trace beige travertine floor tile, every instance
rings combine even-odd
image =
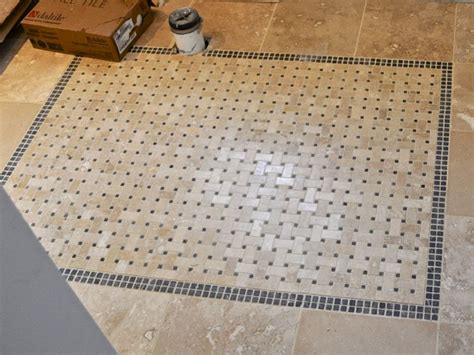
[[[409,0],[394,1],[390,0],[368,0],[357,51],[358,56],[417,59],[434,60],[452,60],[455,4],[450,4]]]
[[[474,255],[474,218],[467,217],[447,216],[445,223],[444,250],[444,256],[442,280],[441,308],[440,316],[441,320],[447,322],[466,323],[470,323],[474,324],[474,270],[472,267],[472,259]]]
[[[196,354],[229,353],[290,354],[299,318],[300,310],[280,307],[196,298],[133,290],[127,290],[109,287],[69,283],[112,344],[119,353]]]
[[[263,40],[268,27],[273,10],[275,5],[270,3],[241,3],[233,2],[229,3],[217,2],[197,2],[192,5],[197,10],[204,20],[203,25],[205,37],[210,37],[210,48],[217,49],[228,49],[254,51],[258,51]]]
[[[419,354],[434,354],[436,349],[436,342],[437,324],[433,322],[395,319],[314,311],[303,311],[298,330],[295,346],[294,354]]]
[[[357,36],[360,26],[365,0],[336,0],[334,1],[326,1],[283,3],[278,4],[264,43],[262,50],[274,52],[286,52],[329,55],[353,55],[356,46]]]
[[[44,103],[65,70],[67,66],[71,61],[74,56],[34,49],[28,41],[12,61],[4,72],[0,77],[0,101],[39,103]]]
[[[174,299],[169,305],[164,324],[165,326],[157,331],[157,345],[155,349],[155,354],[234,354],[238,353],[247,354],[291,354],[293,343],[300,314],[300,310],[288,308],[244,303],[184,297]]]
[[[470,325],[463,325],[447,324],[441,323],[439,332],[438,351],[438,355],[451,355],[472,354],[474,347],[474,326]]]
[[[474,4],[458,4],[457,7],[456,30],[455,38],[454,57],[455,62],[465,62],[474,63]]]
[[[11,157],[41,107],[41,105],[37,104],[14,102],[0,102],[0,169],[1,171]]]
[[[473,161],[474,157],[474,133],[468,132],[451,132],[450,145],[448,179],[447,210],[447,214],[462,216],[474,216],[474,165]]]
[[[173,296],[166,294],[124,289],[71,282],[69,284],[118,353],[152,353],[157,343],[156,332],[165,326],[164,323],[168,305],[172,300]]]
[[[154,8],[152,12],[154,19],[152,23],[137,41],[135,45],[167,47],[171,46],[173,42],[173,35],[169,29],[168,20],[168,15],[177,8],[189,6],[193,0],[172,0],[165,3],[165,5],[159,8]]]
[[[474,64],[464,64],[456,63],[454,66],[453,90],[452,111],[452,130],[459,130],[474,131]]]

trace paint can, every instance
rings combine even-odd
[[[196,54],[204,50],[206,46],[202,30],[202,20],[197,11],[194,9],[188,7],[184,8],[180,8],[172,12],[169,16],[169,25],[171,30],[174,34],[177,48],[180,54],[191,55]]]

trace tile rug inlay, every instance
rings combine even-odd
[[[436,320],[438,315],[449,132],[451,85],[451,63],[239,52],[212,50],[201,56],[185,57],[175,55],[171,49],[135,47],[120,64],[75,57],[0,177],[2,183],[56,264],[69,280],[114,286],[252,302],[401,317]]]

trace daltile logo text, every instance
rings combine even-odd
[[[45,11],[42,12],[34,10],[29,13],[28,17],[31,18],[46,20],[57,22],[59,22],[63,21],[66,17],[59,13],[49,13]]]

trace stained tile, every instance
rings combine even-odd
[[[457,4],[456,23],[455,45],[454,49],[454,58],[455,62],[474,63],[474,4]]]
[[[277,7],[265,40],[262,49],[262,51],[330,55],[353,55],[355,48],[365,2],[364,0],[337,0],[333,1],[327,1],[279,3]]]
[[[270,3],[205,2],[197,2],[192,5],[197,10],[204,20],[203,25],[204,33],[206,37],[210,37],[210,43],[209,48],[218,49],[229,49],[253,51],[258,51],[262,42],[269,23],[275,5]]]
[[[465,64],[455,63],[454,68],[453,86],[454,88],[453,92],[452,121],[452,130],[458,130],[469,131],[474,132],[474,64]]]
[[[376,57],[436,60],[452,60],[454,28],[455,4],[450,4],[413,0],[402,0],[398,1],[386,0],[368,0],[357,50],[357,55],[361,56]]]
[[[41,106],[40,104],[36,104],[16,102],[0,102],[0,172],[9,160],[34,119]]]
[[[444,252],[442,280],[441,303],[440,317],[443,322],[469,323],[474,324],[474,270],[472,267],[472,259],[474,255],[474,217],[469,217],[447,216],[445,223]]]
[[[258,304],[251,304],[194,298],[177,297],[168,305],[163,327],[157,329],[157,343],[155,349],[155,354],[182,354],[189,353],[191,348],[193,354],[234,354],[238,353],[247,354],[291,354],[298,321],[300,314],[300,310],[282,307],[266,306]]]
[[[470,132],[455,132],[451,132],[451,139],[449,157],[448,185],[447,204],[447,213],[451,215],[466,216],[474,216],[474,165],[473,161],[474,153],[474,133]]]
[[[157,8],[153,8],[152,12],[154,19],[152,23],[136,42],[136,45],[148,46],[167,47],[171,46],[174,43],[173,36],[169,28],[168,21],[168,17],[171,12],[178,8],[190,6],[193,0],[172,0],[165,2],[164,6]]]
[[[439,355],[457,355],[472,354],[474,347],[474,326],[470,325],[462,325],[441,323],[439,331],[438,352]]]
[[[436,350],[437,324],[433,322],[379,318],[367,316],[341,314],[329,312],[308,311],[303,311],[296,338],[294,354],[404,354],[434,354]]]
[[[9,64],[7,68],[0,77],[0,101],[38,103],[43,103],[47,98],[73,57],[74,56],[34,49],[28,41],[21,49],[13,60]]]
[[[158,342],[157,335],[158,330],[168,326],[165,319],[168,306],[172,300],[172,296],[164,294],[85,284],[71,282],[70,285],[87,310],[118,353],[144,354],[153,352]]]

